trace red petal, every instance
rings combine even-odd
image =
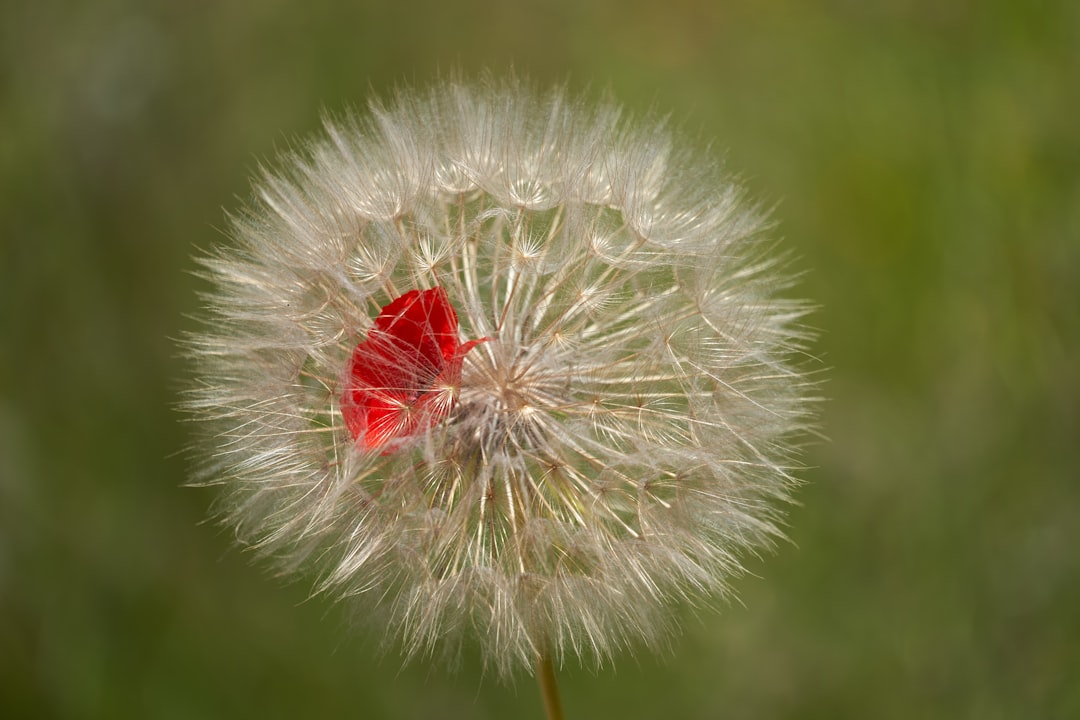
[[[354,439],[366,449],[387,447],[387,453],[395,449],[395,440],[422,433],[445,418],[456,400],[456,388],[460,381],[463,356],[473,347],[488,338],[459,344],[457,316],[444,289],[437,287],[427,290],[412,290],[397,298],[382,308],[366,338],[357,345],[350,360],[347,375],[347,386],[342,398],[342,409],[345,423]]]

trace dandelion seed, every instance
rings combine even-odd
[[[443,651],[452,655],[470,638],[503,674],[534,665],[550,680],[551,663],[575,657],[601,662],[628,645],[661,643],[671,629],[671,604],[726,592],[741,555],[768,546],[777,536],[778,506],[789,497],[796,448],[810,421],[809,384],[797,365],[808,335],[798,324],[807,306],[778,296],[788,281],[763,245],[764,220],[711,160],[675,143],[660,122],[631,122],[608,100],[593,104],[558,90],[542,95],[515,81],[452,83],[373,107],[368,117],[328,123],[327,134],[265,176],[252,206],[233,219],[234,248],[220,248],[202,262],[212,283],[207,327],[188,343],[200,374],[186,407],[208,422],[211,450],[202,478],[223,488],[220,514],[244,542],[290,571],[311,574],[319,591],[364,604],[365,614],[410,656]]]

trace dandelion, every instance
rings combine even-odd
[[[671,630],[671,604],[725,593],[743,555],[768,547],[778,536],[778,508],[789,498],[796,446],[809,424],[807,382],[797,363],[808,335],[798,324],[807,306],[778,296],[789,282],[764,239],[765,220],[711,159],[679,146],[660,120],[629,121],[617,105],[490,79],[478,84],[449,82],[424,93],[402,91],[391,104],[374,104],[367,115],[327,123],[325,135],[262,177],[254,203],[231,220],[235,244],[204,258],[210,319],[189,344],[200,374],[186,407],[208,422],[211,451],[200,478],[223,487],[220,514],[245,543],[289,572],[309,573],[318,591],[351,600],[409,656],[458,652],[465,641],[477,643],[487,662],[504,674],[531,666],[550,679],[551,666],[573,656],[600,663],[627,645],[660,645]]]

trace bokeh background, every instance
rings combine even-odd
[[[607,88],[632,109],[668,111],[694,137],[711,140],[756,195],[775,208],[778,231],[807,274],[799,292],[819,303],[817,355],[828,379],[822,425],[830,440],[813,448],[786,544],[736,583],[741,602],[690,615],[670,657],[628,656],[597,672],[567,666],[560,675],[570,718],[1080,718],[1080,33],[1080,4],[1072,2],[845,0],[728,3],[703,0],[560,0],[544,3],[92,0],[88,2],[5,0],[0,16],[0,717],[16,718],[542,718],[533,680],[502,686],[469,657],[457,672],[375,656],[375,640],[351,631],[343,611],[250,565],[225,531],[203,522],[215,491],[183,488],[192,429],[172,408],[188,372],[173,341],[196,324],[195,250],[224,241],[224,209],[238,207],[259,164],[320,127],[320,113],[361,105],[401,82],[427,84],[441,72],[516,69],[538,81]]]

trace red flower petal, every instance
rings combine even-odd
[[[357,444],[365,449],[385,448],[384,452],[391,452],[402,444],[402,440],[424,432],[445,418],[455,404],[464,354],[487,338],[459,344],[457,316],[444,288],[437,287],[427,290],[413,290],[395,299],[382,308],[366,338],[357,345],[350,360],[342,402],[345,423]]]

